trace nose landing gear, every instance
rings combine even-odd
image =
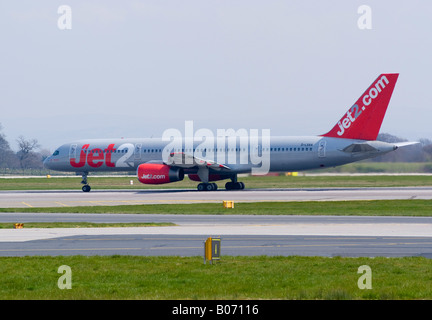
[[[90,192],[91,188],[89,184],[88,186],[87,175],[88,177],[88,172],[83,172],[82,177],[81,185],[82,184],[83,184],[82,191],[85,192]]]

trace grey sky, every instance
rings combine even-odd
[[[203,0],[105,1],[52,1],[1,1],[0,6],[0,104],[2,129],[14,149],[18,135],[38,139],[42,146],[53,151],[58,145],[75,139],[161,136],[165,129],[176,128],[183,132],[185,120],[193,120],[195,130],[200,128],[269,129],[273,135],[311,135],[326,133],[380,73],[389,72],[401,73],[380,131],[412,139],[432,138],[431,81],[428,76],[432,66],[432,1],[343,1]],[[362,30],[357,27],[358,7],[365,4],[372,8],[372,30]],[[72,8],[72,30],[60,30],[57,25],[59,6],[66,4]]]

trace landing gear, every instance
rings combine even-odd
[[[237,175],[235,175],[231,177],[232,182],[227,182],[225,185],[226,190],[242,190],[245,188],[245,184],[242,182],[238,182],[237,179]]]
[[[82,184],[84,184],[83,188],[82,186],[82,191],[85,192],[90,192],[91,188],[88,184],[87,180],[88,172],[83,172],[82,177],[81,185]]]
[[[200,167],[200,168],[197,173],[199,178],[202,182],[197,186],[197,190],[200,191],[216,191],[218,187],[216,183],[210,183],[209,180],[209,169],[206,167]],[[246,187],[245,186],[243,182],[238,182],[237,179],[237,174],[233,174],[228,177],[231,179],[231,182],[227,182],[225,185],[226,190],[242,190]],[[224,179],[229,178],[225,176],[220,180]]]
[[[243,190],[245,187],[244,183],[242,182],[227,182],[225,185],[226,190]]]
[[[203,183],[198,184],[197,189],[199,191],[216,191],[217,189],[217,184],[215,183],[209,183],[209,171],[208,167],[204,166],[205,167],[200,167],[197,173],[198,176],[202,182]]]
[[[216,183],[200,183],[199,185],[198,183],[197,190],[200,191],[216,191],[217,189],[218,188]]]

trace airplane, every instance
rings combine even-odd
[[[198,191],[215,191],[219,187],[213,181],[231,179],[225,185],[226,190],[240,190],[245,188],[244,183],[237,180],[238,174],[256,172],[261,168],[263,172],[291,172],[314,169],[333,167],[361,160],[375,157],[418,142],[388,143],[376,140],[399,74],[395,73],[385,73],[378,76],[367,89],[345,113],[329,132],[315,136],[263,136],[259,139],[247,139],[247,143],[243,143],[242,137],[238,136],[233,140],[224,136],[215,146],[200,144],[194,137],[181,140],[177,145],[173,143],[173,139],[159,138],[124,139],[90,139],[74,141],[60,146],[52,155],[45,159],[44,166],[50,170],[80,173],[82,177],[83,191],[88,193],[91,189],[87,179],[90,172],[135,171],[140,183],[156,185],[181,181],[187,174],[192,181],[200,182],[197,186]]]

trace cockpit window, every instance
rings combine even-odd
[[[59,155],[59,150],[56,150],[53,154],[52,156],[55,156]]]

